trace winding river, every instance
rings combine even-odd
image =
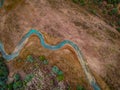
[[[27,42],[27,41],[32,34],[33,36],[33,34],[38,36],[39,39],[42,46],[45,48],[52,50],[57,50],[61,48],[62,47],[67,44],[71,46],[75,51],[77,55],[79,61],[83,69],[88,80],[90,84],[93,88],[95,90],[101,90],[94,77],[90,72],[89,68],[87,67],[89,66],[87,66],[82,54],[80,49],[79,48],[76,44],[69,40],[65,40],[58,44],[54,46],[50,45],[46,43],[45,44],[44,38],[40,32],[36,30],[32,29],[28,32],[28,33],[24,35],[18,44],[15,48],[13,52],[9,55],[8,55],[4,49],[4,45],[3,45],[1,41],[0,43],[0,51],[4,59],[6,59],[8,61],[12,60],[19,55],[19,54],[21,50]]]

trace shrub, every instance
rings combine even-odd
[[[85,90],[85,88],[79,85],[77,86],[77,90]]]
[[[79,4],[81,5],[85,5],[85,1],[83,0],[78,0],[80,1]]]
[[[0,81],[6,81],[7,80],[8,72],[9,74],[8,69],[5,63],[4,64],[4,60],[1,56],[0,58]]]
[[[60,75],[63,75],[63,71],[59,70],[60,71],[56,74]]]
[[[26,83],[30,81],[31,81],[34,76],[33,74],[28,74],[25,78],[25,80],[24,80]]]
[[[109,13],[109,15],[114,15],[118,13],[118,8],[113,8]]]
[[[103,0],[94,0],[92,1],[96,4],[100,4]]]
[[[13,82],[9,84],[8,83],[7,88],[9,90],[13,90]]]
[[[53,72],[57,74],[58,72],[59,74],[59,68],[57,66],[53,66],[52,69]]]
[[[4,64],[4,60],[1,56],[0,58],[0,90],[6,90],[7,86],[6,82],[7,82],[9,72],[7,67],[5,63]]]
[[[14,90],[21,88],[23,85],[22,81],[16,81],[18,82],[14,82],[13,86]]]
[[[39,59],[42,61],[44,61],[46,59],[44,55],[40,56],[39,55]]]
[[[75,3],[77,3],[81,5],[85,5],[85,0],[71,0]]]
[[[49,63],[48,60],[44,60],[43,63],[43,64],[47,65]]]
[[[19,74],[15,74],[14,77],[14,82],[13,82],[9,84],[7,84],[8,76],[9,72],[7,67],[5,63],[4,64],[4,60],[1,56],[0,58],[0,90],[17,90],[18,88],[22,88],[22,84],[23,85],[21,80],[20,79],[20,75]]]
[[[90,12],[95,15],[97,15],[96,10],[92,9],[90,9]]]
[[[120,27],[120,21],[119,21],[117,23]]]
[[[79,3],[79,0],[71,0],[75,3]]]
[[[115,5],[120,3],[120,0],[107,0],[108,3]]]
[[[57,79],[59,82],[63,80],[64,80],[64,75],[57,75]]]
[[[118,30],[116,31],[120,32],[120,27],[119,27],[115,29]]]
[[[16,81],[20,80],[20,75],[19,74],[15,74],[14,77],[15,82]]]
[[[32,56],[33,55],[28,55],[27,57],[27,61],[32,62],[30,63],[34,62],[34,60]]]

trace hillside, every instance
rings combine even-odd
[[[4,6],[0,9],[0,39],[3,43],[5,47],[6,52],[9,54],[13,51],[16,46],[23,36],[31,29],[35,29],[43,33],[44,36],[47,43],[51,45],[55,45],[60,42],[64,40],[70,40],[77,44],[81,50],[91,71],[95,76],[96,80],[103,90],[109,90],[108,87],[112,90],[119,90],[120,88],[120,67],[119,63],[120,57],[120,33],[113,27],[108,24],[105,20],[106,17],[98,15],[94,15],[85,9],[87,8],[87,7],[76,4],[69,0],[19,0],[19,2],[16,0],[10,1],[12,0],[7,0],[4,2]],[[66,64],[62,66],[62,62],[59,64],[55,61],[57,58],[59,63],[60,61],[62,56],[68,60],[72,62],[68,62],[64,61],[71,67],[67,70],[70,72],[74,66],[75,70],[72,70],[74,74],[70,73],[72,74],[65,79],[71,82],[70,83],[73,88],[72,90],[74,90],[76,84],[77,78],[79,78],[80,73],[76,72],[78,71],[81,72],[83,77],[84,77],[84,73],[82,71],[81,66],[78,65],[76,56],[74,51],[69,47],[70,46],[63,47],[68,49],[68,51],[64,51],[64,50],[54,52],[42,49],[41,50],[37,49],[37,47],[39,48],[38,40],[35,36],[31,36],[30,40],[25,46],[25,47],[18,58],[23,58],[23,59],[29,54],[33,54],[37,56],[39,56],[39,54],[44,55],[49,59],[51,60],[49,65],[56,65],[61,68],[65,73],[66,71],[66,78],[68,74],[66,67],[67,69]],[[82,85],[84,86],[87,85],[86,89],[89,90],[91,89],[86,80],[82,80],[86,83]],[[76,81],[72,81],[76,75],[76,74],[79,76],[75,78]],[[11,60],[10,65],[13,63]],[[75,59],[75,62],[71,61]],[[27,49],[29,51],[26,51],[26,47]],[[72,55],[70,54],[68,53],[72,53]],[[72,68],[72,64],[74,65]],[[80,84],[81,82],[78,81]]]

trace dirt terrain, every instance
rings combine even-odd
[[[46,37],[46,42],[53,45],[63,40],[67,39],[72,41],[78,45],[81,49],[87,61],[88,65],[92,71],[93,72],[104,79],[112,90],[119,90],[120,88],[120,67],[119,63],[120,57],[120,33],[119,33],[113,28],[106,23],[100,18],[89,13],[83,8],[75,4],[68,0],[21,0],[18,2],[15,0],[17,2],[14,2],[10,0],[6,0],[3,7],[0,10],[0,40],[4,43],[6,52],[11,53],[14,49],[14,48],[25,33],[26,33],[32,28],[33,28],[42,32],[46,35],[47,33],[50,37]]]

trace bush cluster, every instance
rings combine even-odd
[[[9,72],[8,68],[5,63],[3,58],[1,56],[0,59],[0,90],[16,90],[22,87],[23,85],[21,78],[20,80],[20,75],[19,74],[15,74],[14,77],[14,81],[8,84],[7,84]]]

